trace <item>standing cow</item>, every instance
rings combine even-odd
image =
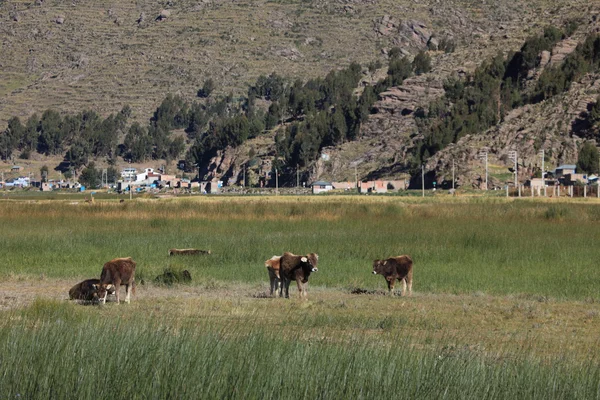
[[[135,272],[136,264],[131,257],[126,258],[116,258],[104,264],[98,286],[98,296],[103,305],[105,304],[108,290],[112,284],[115,290],[117,304],[121,303],[119,295],[120,289],[120,285],[124,284],[126,287],[126,297],[125,302],[130,303],[131,291],[135,292]]]
[[[280,270],[280,262],[281,256],[273,256],[273,257],[265,261],[265,266],[268,270],[270,281],[270,297],[279,292],[279,286],[281,285]]]
[[[305,256],[301,256],[286,252],[280,259],[280,275],[282,282],[280,289],[280,297],[281,297],[285,285],[285,297],[289,299],[289,286],[292,280],[296,281],[301,299],[307,297],[307,283],[311,272],[317,272],[318,256],[316,253],[311,253]]]
[[[374,260],[373,265],[373,274],[379,274],[384,276],[388,285],[389,294],[394,295],[394,286],[396,280],[402,281],[402,295],[407,295],[407,284],[408,286],[408,295],[412,295],[413,266],[413,262],[410,256],[406,255],[396,257],[392,257],[385,260]]]

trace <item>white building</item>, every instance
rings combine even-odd
[[[333,187],[332,183],[323,181],[317,181],[312,184],[312,190],[313,194],[316,194],[325,192],[329,191],[333,189]]]
[[[136,179],[137,169],[135,168],[124,168],[121,172],[121,178],[125,181],[132,181]]]

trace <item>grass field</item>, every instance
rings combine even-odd
[[[220,197],[126,201],[99,200],[89,205],[78,200],[0,201],[2,264],[0,268],[0,390],[6,398],[190,398],[379,398],[386,396],[413,398],[600,398],[599,355],[600,315],[596,239],[600,233],[600,210],[595,199],[572,201],[505,200],[501,198],[325,197],[284,197]],[[145,279],[131,305],[81,306],[64,300],[69,287],[81,279],[97,276],[105,260],[130,255],[138,262],[138,280]],[[319,253],[319,272],[311,276],[308,301],[299,301],[294,287],[292,300],[266,298],[268,280],[263,260],[286,251]],[[372,259],[410,253],[416,263],[413,298],[387,297],[383,278],[371,274]],[[151,281],[166,268],[191,270],[192,285],[160,286]],[[170,247],[211,249],[212,256],[168,258]]]

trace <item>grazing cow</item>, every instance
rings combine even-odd
[[[273,256],[272,258],[265,261],[265,266],[268,270],[270,281],[270,296],[276,295],[279,291],[279,287],[281,283],[280,274],[279,272],[280,268],[280,262],[281,256]]]
[[[95,303],[99,301],[98,292],[98,284],[100,283],[100,279],[87,279],[73,286],[69,291],[69,298],[72,300],[80,300]],[[114,288],[110,284],[107,288],[108,294],[114,294]]]
[[[280,259],[280,275],[282,283],[280,287],[280,296],[282,296],[283,290],[285,285],[285,297],[289,299],[289,287],[291,280],[295,280],[297,284],[300,296],[300,298],[307,298],[307,283],[311,272],[317,272],[318,256],[316,253],[311,253],[306,256],[301,256],[286,252]]]
[[[392,257],[385,260],[374,260],[373,265],[373,274],[379,274],[384,276],[388,285],[389,294],[394,295],[394,286],[396,280],[402,281],[402,295],[407,295],[407,283],[408,285],[408,295],[412,295],[413,266],[413,262],[410,256],[406,255],[396,257]]]
[[[135,273],[136,263],[129,257],[127,258],[116,258],[104,264],[98,286],[98,296],[103,305],[106,303],[107,291],[111,285],[114,286],[117,304],[120,303],[119,293],[121,284],[126,285],[126,297],[125,302],[129,304],[130,300],[131,292],[135,292]]]
[[[178,255],[210,255],[212,251],[208,250],[190,249],[169,249],[169,256]]]

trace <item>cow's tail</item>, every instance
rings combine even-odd
[[[136,292],[136,284],[135,279],[132,283],[132,294],[134,294],[135,296]]]

